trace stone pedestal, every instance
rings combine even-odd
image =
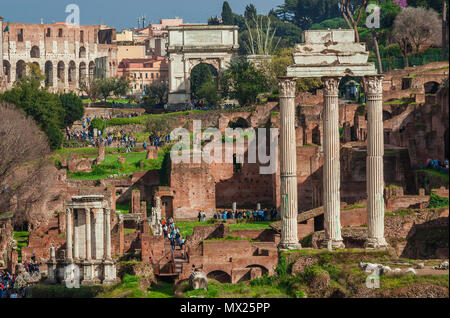
[[[364,247],[369,248],[386,248],[388,245],[384,237],[384,188],[383,165],[384,146],[383,121],[382,114],[383,110],[382,105],[382,89],[383,75],[376,75],[374,76],[364,76],[363,83],[367,98],[368,124],[367,163],[367,203],[368,225],[368,237]]]
[[[297,176],[296,153],[295,120],[295,92],[296,82],[292,77],[280,78],[279,86],[280,94],[280,134],[281,146],[280,153],[281,199],[281,221],[282,225],[281,234],[281,239],[279,245],[279,249],[297,249],[301,248],[298,238],[297,229],[298,204],[297,199]]]
[[[95,284],[94,277],[94,267],[92,261],[85,260],[82,264],[83,270],[83,280],[81,281],[81,285],[83,286],[87,286]]]
[[[111,260],[106,259],[106,260],[103,261],[104,276],[103,279],[102,284],[108,285],[117,283],[115,263]]]
[[[322,80],[324,84],[323,136],[324,143],[323,150],[324,154],[323,173],[324,205],[324,223],[326,240],[324,242],[323,248],[329,248],[331,241],[331,248],[344,248],[341,232],[340,213],[340,152],[339,129],[339,117],[338,94],[338,89],[340,77],[323,77]]]

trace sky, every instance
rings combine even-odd
[[[77,4],[80,9],[80,24],[85,25],[105,24],[120,30],[137,26],[137,16],[147,15],[147,22],[158,23],[160,18],[172,18],[176,17],[183,18],[185,23],[206,23],[208,18],[216,15],[220,18],[223,0],[1,0],[0,14],[6,22],[40,23],[42,18],[45,23],[64,22],[69,14],[65,12],[67,4]],[[267,14],[271,8],[275,8],[285,0],[228,0],[234,13],[243,14],[246,5],[253,3],[259,13]]]

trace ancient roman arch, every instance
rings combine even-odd
[[[218,72],[228,66],[239,47],[238,42],[238,27],[234,26],[187,25],[168,27],[169,38],[168,43],[169,71],[169,94],[168,101],[169,107],[175,107],[179,105],[184,105],[191,102],[190,75],[193,68],[200,63],[204,63],[212,65]]]
[[[295,94],[296,78],[307,77],[320,77],[324,83],[323,142],[324,161],[323,168],[323,190],[325,239],[324,248],[344,248],[340,220],[340,156],[338,90],[340,79],[346,76],[363,76],[363,84],[367,97],[368,125],[367,160],[367,196],[368,236],[365,246],[369,248],[383,248],[387,246],[384,236],[384,211],[383,192],[384,188],[383,165],[384,143],[383,139],[382,102],[382,91],[383,75],[378,75],[373,63],[368,63],[368,53],[364,43],[356,43],[353,30],[319,30],[315,31],[305,31],[303,35],[304,43],[296,45],[294,51],[294,65],[287,67],[287,76],[280,79],[280,136],[281,204],[282,228],[279,249],[291,249],[302,248],[298,242],[297,229],[298,204],[297,199],[297,177],[295,135]]]

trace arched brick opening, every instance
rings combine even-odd
[[[230,128],[243,128],[243,129],[251,127],[250,126],[250,124],[248,120],[241,117],[239,117],[229,121],[228,126]]]
[[[65,79],[65,73],[64,75],[65,69],[65,65],[63,61],[59,61],[57,67],[57,74],[58,82],[63,83],[64,83]]]
[[[427,82],[424,84],[424,88],[425,94],[436,94],[439,88],[439,86],[440,84],[434,81],[429,81],[431,82]]]
[[[70,61],[68,71],[68,80],[69,84],[73,85],[75,83],[76,79],[76,65],[74,61]]]
[[[316,126],[312,131],[312,143],[316,145],[320,145],[321,143],[321,134],[319,126]]]
[[[94,78],[95,64],[92,60],[89,64],[89,71],[88,75],[90,80],[93,80]]]
[[[261,270],[261,274],[264,275],[269,273],[269,271],[265,266],[258,264],[254,264],[246,266],[246,268],[260,268]]]
[[[33,46],[30,51],[30,54],[31,58],[40,58],[40,50],[38,46]]]
[[[45,81],[45,85],[48,86],[52,86],[54,85],[53,80],[53,64],[51,61],[47,61],[45,64],[45,77],[46,75]]]
[[[3,60],[3,73],[6,79],[7,83],[10,83],[11,79],[11,75],[10,77],[11,71],[11,65],[8,60]]]
[[[383,121],[385,121],[391,119],[392,117],[391,113],[385,110],[383,110],[383,115],[382,113],[383,117]]]
[[[86,48],[82,46],[81,48],[80,46],[79,53],[79,58],[86,58]]]
[[[22,79],[26,74],[26,65],[24,61],[22,60],[21,60],[16,63],[16,80]]]
[[[86,82],[87,73],[86,72],[86,64],[85,62],[81,62],[79,66],[79,82],[82,83]]]
[[[214,270],[216,271],[211,271],[207,276],[208,279],[212,279],[217,281],[221,283],[231,283],[231,276],[227,273],[223,271],[219,270]]]

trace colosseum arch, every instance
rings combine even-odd
[[[86,64],[85,62],[81,62],[79,65],[79,82],[81,83],[85,83],[87,78],[87,71]]]
[[[88,72],[89,80],[93,80],[94,78],[95,66],[95,62],[91,61],[89,64]]]
[[[63,61],[59,61],[57,65],[57,75],[58,83],[64,83],[65,81],[65,65]]]
[[[69,85],[74,85],[76,81],[76,65],[74,61],[70,61],[69,63],[68,72],[68,79]]]
[[[5,60],[3,60],[3,73],[6,79],[6,82],[9,83],[11,82],[11,65],[9,61]]]
[[[26,74],[26,64],[23,60],[19,60],[16,64],[16,80],[22,79]]]
[[[40,50],[38,46],[33,46],[30,51],[30,57],[33,58],[40,58]]]
[[[86,58],[86,48],[82,46],[79,48],[79,58]]]
[[[45,83],[46,86],[52,86],[54,85],[53,80],[53,64],[51,61],[47,61],[45,64],[44,68],[45,76],[46,76]]]
[[[169,99],[168,103],[170,107],[191,103],[190,76],[192,69],[200,63],[204,63],[212,65],[218,72],[228,66],[239,47],[238,42],[238,27],[234,26],[186,25],[185,26],[169,27],[168,53],[169,61]]]

